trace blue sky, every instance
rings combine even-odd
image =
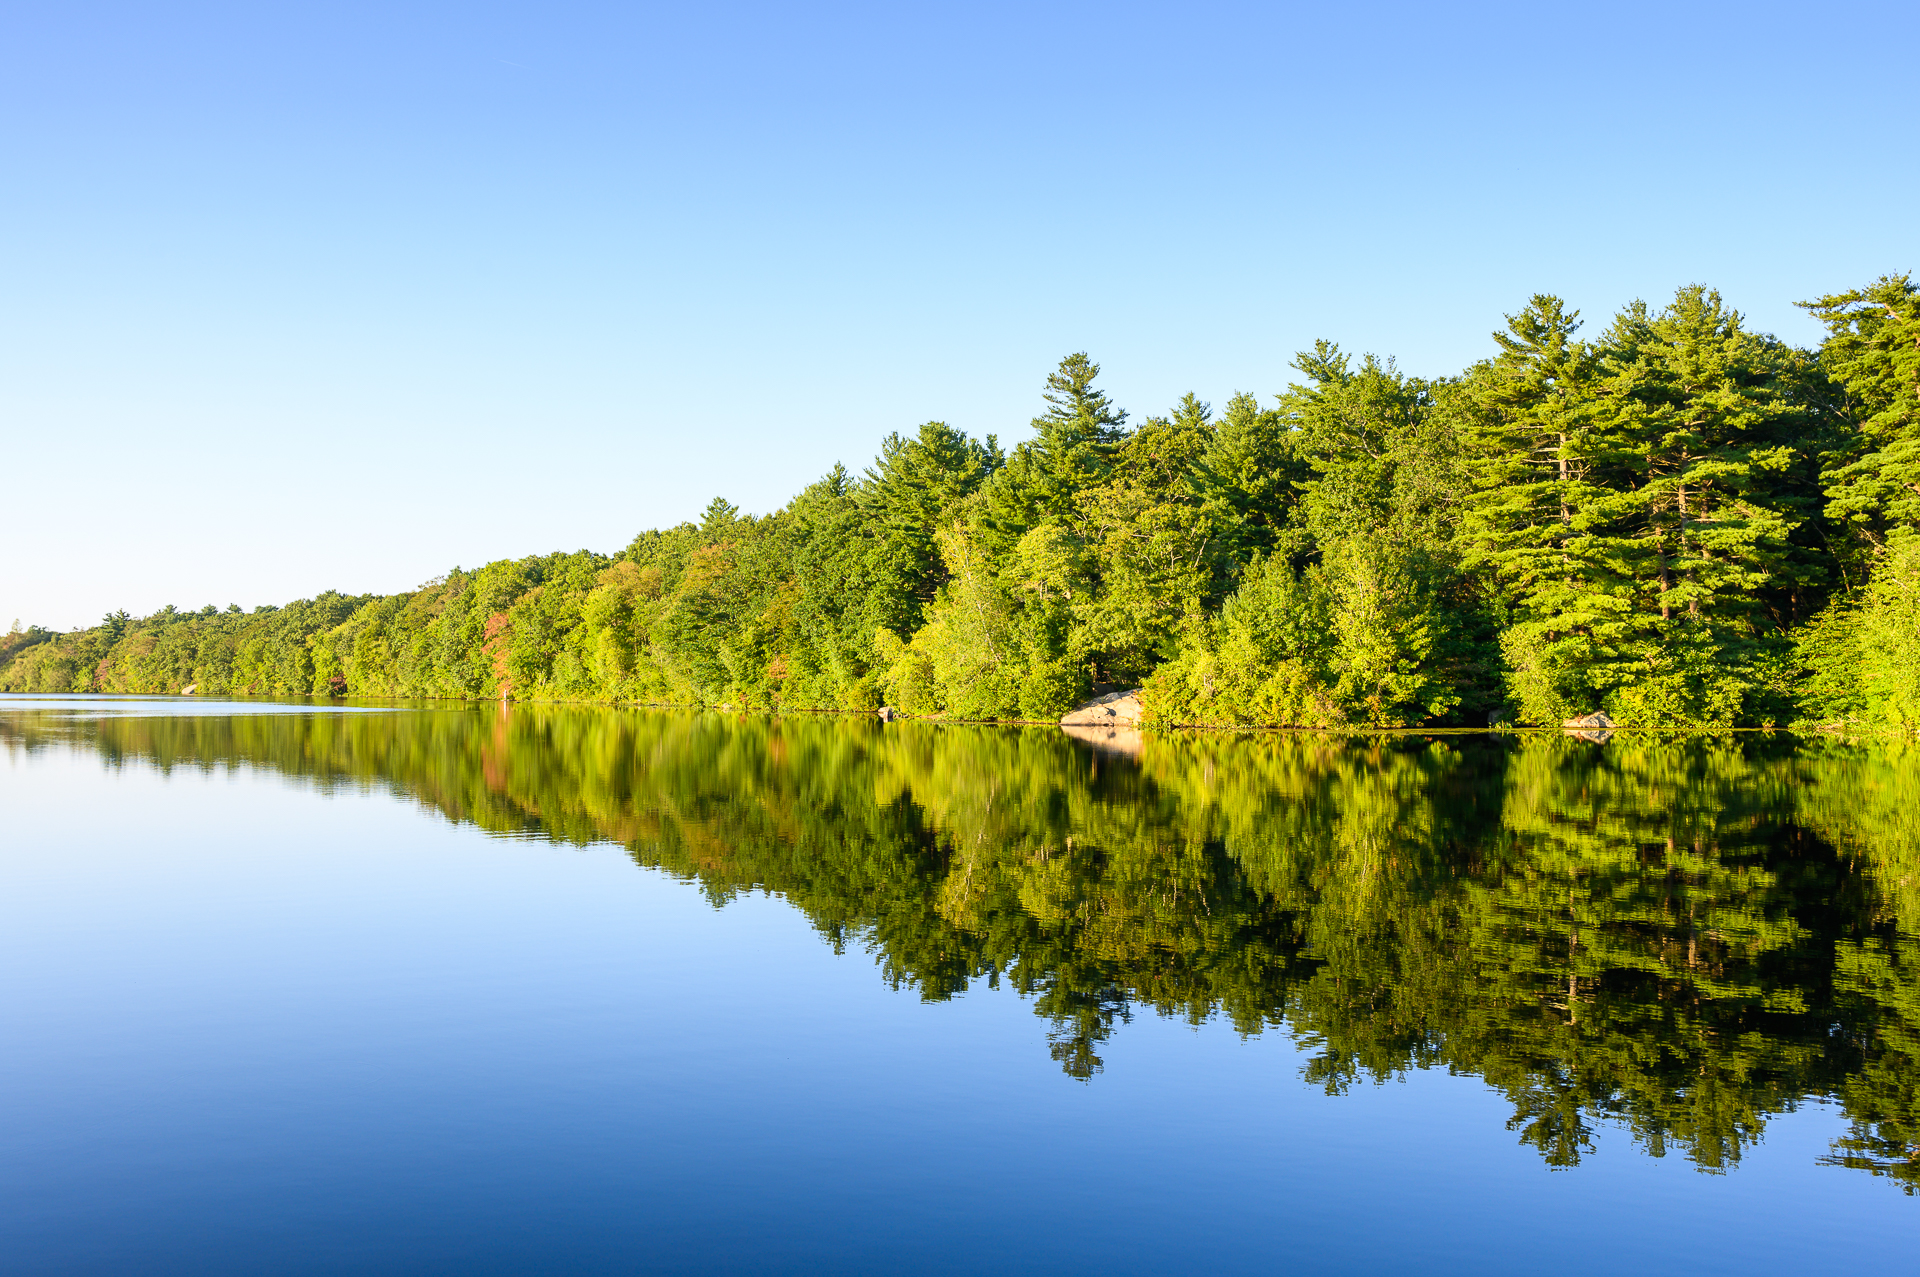
[[[1920,266],[1920,130],[1913,126],[1915,6],[896,5],[117,5],[21,3],[0,10],[0,418],[9,530],[0,564],[0,622],[87,625],[111,608],[278,603],[326,589],[393,592],[455,566],[556,549],[617,550],[639,529],[691,518],[716,493],[764,513],[839,461],[859,469],[885,433],[932,419],[1018,441],[1059,356],[1086,348],[1136,418],[1178,399],[1281,391],[1293,352],[1322,336],[1441,375],[1488,353],[1488,332],[1535,290],[1562,294],[1599,326],[1620,304],[1705,280],[1766,329],[1805,345],[1818,334],[1792,302]]]

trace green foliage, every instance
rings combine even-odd
[[[1621,313],[1597,347],[1573,341],[1577,317],[1554,298],[1538,296],[1497,336],[1503,353],[1466,377],[1459,405],[1474,491],[1463,529],[1463,564],[1491,572],[1496,606],[1508,617],[1501,641],[1510,703],[1526,721],[1545,722],[1602,707],[1622,722],[1724,724],[1771,720],[1785,712],[1781,670],[1788,666],[1788,628],[1809,618],[1829,579],[1818,554],[1814,388],[1806,357],[1748,331],[1714,292],[1696,286],[1679,290],[1672,305],[1657,313],[1638,303]]]
[[[1801,687],[1801,707],[1807,724],[1913,732],[1920,729],[1920,538],[1909,535],[1895,540],[1874,565],[1872,575],[1857,601],[1834,604],[1797,634],[1798,656],[1807,676]]]
[[[1820,351],[1820,366],[1840,394],[1836,410],[1849,427],[1827,473],[1830,515],[1877,547],[1883,547],[1891,535],[1920,526],[1920,291],[1905,274],[1884,276],[1871,285],[1802,304],[1824,323],[1831,334]]]
[[[1271,399],[1236,392],[1218,415],[1194,393],[1131,428],[1085,352],[1068,355],[1046,379],[1032,437],[1008,452],[937,421],[888,437],[858,476],[838,465],[775,513],[755,517],[716,496],[696,523],[644,532],[612,558],[585,551],[490,563],[388,598],[327,594],[280,608],[116,615],[73,635],[18,629],[0,645],[0,690],[117,691],[616,702],[832,710],[895,709],[969,719],[1051,719],[1092,692],[1144,685],[1157,722],[1229,725],[1473,725],[1508,716],[1542,726],[1601,708],[1626,726],[1847,722],[1860,729],[1915,730],[1914,539],[1920,524],[1920,295],[1906,275],[1806,303],[1830,331],[1819,352],[1802,352],[1755,332],[1709,288],[1683,287],[1663,309],[1632,303],[1594,340],[1560,299],[1536,294],[1494,334],[1494,355],[1456,377],[1425,379],[1323,340],[1293,360],[1299,380]]]
[[[1332,665],[1337,677],[1334,694],[1353,720],[1380,727],[1397,727],[1443,716],[1461,699],[1437,674],[1432,662],[1444,618],[1433,597],[1430,576],[1416,558],[1394,543],[1356,538],[1330,547],[1325,560],[1332,595],[1330,612],[1334,641]]]
[[[1082,492],[1107,480],[1128,414],[1114,406],[1105,392],[1093,386],[1101,368],[1083,352],[1067,356],[1047,379],[1044,395],[1046,410],[1030,422],[1036,437],[1018,446],[987,487],[985,523],[991,537],[990,549],[997,552],[1044,519],[1071,520]]]
[[[56,636],[53,632],[36,625],[24,629],[16,618],[7,634],[0,636],[0,668],[4,668],[29,649],[52,640]],[[112,634],[112,641],[117,641],[118,634],[112,631],[117,622],[124,629],[125,613],[109,615],[103,628]]]
[[[1332,594],[1318,570],[1296,574],[1281,557],[1257,559],[1245,570],[1239,588],[1227,599],[1217,619],[1192,614],[1178,655],[1155,671],[1145,686],[1149,721],[1165,725],[1188,724],[1210,726],[1275,724],[1320,727],[1341,724],[1346,720],[1333,686]]]

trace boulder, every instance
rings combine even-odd
[[[1563,726],[1567,734],[1576,738],[1601,743],[1610,740],[1616,724],[1606,713],[1598,711],[1564,720]]]
[[[898,712],[889,706],[881,706],[877,712],[878,718],[884,722],[890,722],[895,721],[901,717]]]
[[[1062,727],[1131,727],[1138,726],[1144,711],[1140,688],[1110,693],[1084,703],[1070,711],[1060,719]]]

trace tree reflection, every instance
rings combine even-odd
[[[1016,989],[1047,1020],[1050,1055],[1075,1079],[1100,1073],[1102,1044],[1140,1008],[1197,1022],[1220,1016],[1246,1035],[1281,1026],[1309,1048],[1308,1078],[1333,1093],[1419,1067],[1477,1074],[1509,1099],[1511,1127],[1552,1166],[1573,1166],[1592,1150],[1597,1123],[1619,1124],[1652,1156],[1678,1150],[1706,1171],[1733,1167],[1772,1117],[1814,1097],[1839,1103],[1850,1124],[1827,1161],[1920,1185],[1920,755],[1901,745],[1858,747],[1782,739],[1621,736],[1604,746],[1552,736],[1342,738],[1293,734],[1153,736],[1138,760],[1090,750],[1055,731],[492,705],[395,713],[76,719],[24,712],[0,716],[7,749],[72,745],[161,767],[263,767],[330,786],[380,786],[495,833],[624,846],[637,864],[682,876],[720,904],[746,891],[775,892],[805,914],[837,952],[866,948],[890,984],[943,1000],[979,982]]]

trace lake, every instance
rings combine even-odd
[[[1055,730],[516,705],[285,705],[168,699],[0,696],[0,1250],[9,1273],[1160,1272],[1684,1273],[1911,1265],[1920,1216],[1920,747],[1759,735],[1695,736],[1168,734],[1110,753]]]

